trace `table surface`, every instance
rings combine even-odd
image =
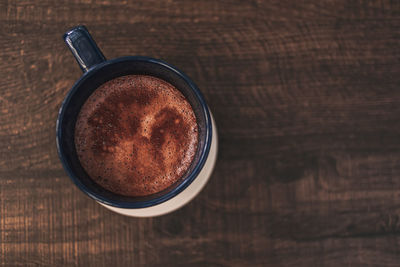
[[[142,1],[81,0],[67,1],[12,1],[0,0],[0,264],[8,266],[230,266],[399,266],[400,259],[400,2],[396,1],[300,1]],[[121,216],[101,207],[74,186],[63,170],[58,158],[55,143],[55,122],[61,102],[81,72],[61,38],[63,32],[78,24],[86,24],[108,59],[128,55],[144,55],[162,59],[182,69],[199,85],[214,115],[219,129],[220,150],[216,168],[209,182],[196,199],[182,209],[162,217],[140,219]]]

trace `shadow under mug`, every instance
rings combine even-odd
[[[62,103],[57,120],[56,133],[56,140],[59,157],[65,170],[74,183],[85,193],[102,204],[113,207],[127,209],[134,209],[150,207],[165,202],[178,195],[193,182],[201,171],[208,157],[213,136],[212,121],[209,110],[202,95],[197,87],[183,72],[163,61],[147,57],[137,56],[122,57],[110,60],[106,60],[87,30],[85,26],[77,26],[63,35],[64,39],[84,73],[73,86]],[[197,119],[199,136],[197,151],[190,167],[180,180],[166,189],[158,193],[142,197],[129,197],[116,194],[101,187],[91,179],[81,165],[76,152],[74,140],[75,124],[81,108],[90,95],[101,85],[114,78],[130,74],[147,75],[157,77],[168,82],[176,87],[186,98],[191,105]]]

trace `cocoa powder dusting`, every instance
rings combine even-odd
[[[198,127],[194,113],[190,105],[183,95],[172,85],[160,79],[151,76],[141,75],[128,75],[111,80],[99,87],[88,99],[81,109],[75,128],[75,144],[80,162],[90,177],[101,186],[115,193],[128,196],[143,196],[159,192],[178,181],[190,166],[196,152],[198,140]]]

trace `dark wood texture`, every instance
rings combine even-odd
[[[92,0],[54,1],[0,0],[0,264],[7,266],[333,266],[400,266],[400,2],[388,0],[234,1],[126,1]],[[179,211],[158,218],[138,219],[121,216],[108,211],[80,192],[67,177],[58,160],[55,143],[55,122],[62,99],[81,72],[61,38],[62,33],[76,24],[86,24],[106,56],[112,58],[127,55],[145,55],[163,59],[185,71],[201,88],[217,121],[220,137],[219,159],[212,179],[197,198]]]

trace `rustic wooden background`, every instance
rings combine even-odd
[[[58,1],[0,0],[0,264],[7,266],[333,266],[400,266],[400,2],[388,0],[376,1],[359,0],[261,1],[134,1],[88,0]],[[220,135],[220,152],[216,169],[208,185],[193,202],[173,214],[151,219],[129,218],[112,213],[88,198],[75,187],[64,172],[57,156],[55,142],[55,122],[61,101],[81,72],[61,38],[66,29],[85,23],[108,58],[130,55],[145,55],[163,59],[184,70],[201,88],[217,121]]]

